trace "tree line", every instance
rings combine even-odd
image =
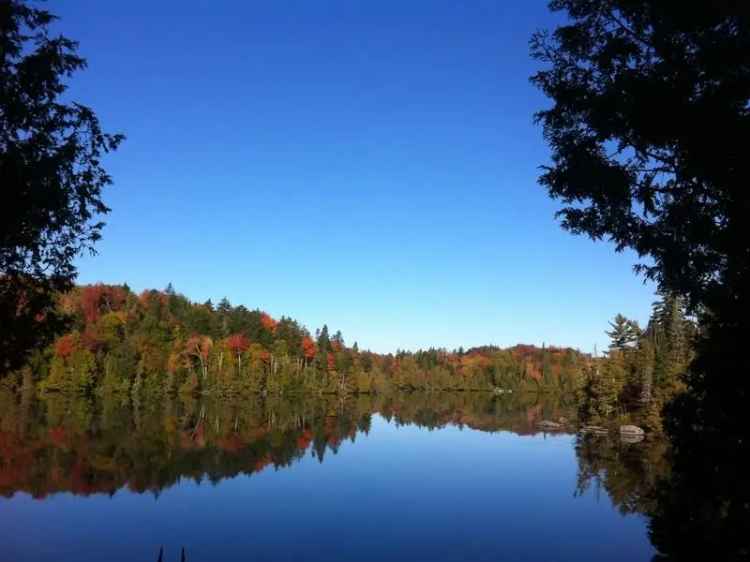
[[[265,312],[232,305],[227,299],[197,303],[176,292],[170,284],[165,290],[146,290],[137,295],[125,285],[98,284],[78,287],[57,296],[57,315],[66,319],[70,329],[45,348],[32,353],[26,365],[13,372],[2,384],[21,393],[115,396],[130,400],[156,399],[168,396],[306,396],[326,394],[386,394],[396,391],[452,391],[549,392],[570,395],[576,403],[578,422],[603,425],[635,423],[656,434],[662,431],[662,408],[685,389],[684,376],[694,355],[694,343],[699,333],[698,324],[689,316],[685,299],[673,293],[661,292],[645,329],[619,313],[610,324],[610,348],[599,358],[568,348],[522,345],[504,349],[492,345],[451,351],[436,348],[380,354],[346,344],[340,330],[332,334],[326,325],[313,333],[288,316],[275,319]]]
[[[165,290],[147,290],[137,295],[126,286],[98,284],[78,287],[57,296],[56,314],[66,318],[70,329],[44,348],[34,351],[26,364],[12,373],[4,383],[21,391],[90,395],[97,394],[152,398],[175,394],[232,396],[255,394],[266,395],[384,393],[394,390],[456,390],[573,392],[579,383],[583,367],[590,361],[589,356],[572,349],[521,345],[506,349],[490,346],[451,351],[437,349],[381,354],[359,349],[357,343],[347,346],[340,331],[331,333],[326,325],[312,333],[290,317],[274,318],[260,310],[231,305],[229,301],[195,303],[175,291],[170,284]]]

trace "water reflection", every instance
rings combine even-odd
[[[626,439],[616,439],[590,434],[581,434],[576,437],[576,451],[579,467],[576,495],[582,495],[593,486],[605,491],[615,506],[624,514],[647,514],[652,512],[655,506],[654,490],[658,483],[669,477],[669,464],[667,458],[667,443],[663,441],[642,441],[634,444]]]
[[[650,511],[649,489],[667,470],[659,444],[627,444],[595,436],[579,437],[563,432],[544,434],[538,422],[571,416],[571,405],[559,396],[505,395],[466,392],[373,395],[345,398],[326,396],[311,400],[256,399],[234,403],[176,399],[157,404],[110,400],[86,400],[56,396],[43,400],[0,393],[0,496],[0,520],[4,520],[6,544],[13,560],[113,560],[154,559],[161,543],[172,557],[185,544],[191,560],[231,559],[276,560],[591,560],[648,560],[652,555],[641,514]]]
[[[328,452],[336,452],[343,440],[355,440],[358,432],[368,433],[372,415],[377,413],[399,425],[411,424],[432,429],[452,425],[487,431],[511,431],[520,435],[537,434],[537,421],[569,415],[570,407],[558,398],[542,398],[531,394],[521,398],[497,397],[484,393],[413,393],[385,397],[367,395],[346,399],[327,395],[314,400],[256,399],[233,403],[176,399],[157,404],[131,403],[127,400],[89,400],[77,397],[54,396],[38,401],[28,396],[20,399],[10,393],[0,395],[0,494],[8,498],[20,490],[39,498],[62,491],[76,494],[113,493],[122,487],[134,492],[158,492],[188,478],[198,482],[205,479],[215,483],[238,474],[253,474],[271,466],[277,469],[290,466],[309,450],[322,462]]]

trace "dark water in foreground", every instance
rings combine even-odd
[[[0,414],[0,561],[155,561],[160,545],[165,545],[165,561],[177,560],[183,544],[189,561],[319,561],[618,561],[649,560],[654,552],[648,539],[640,491],[657,472],[660,460],[647,446],[597,441],[583,442],[568,434],[544,434],[535,430],[538,419],[566,414],[565,405],[532,397],[514,398],[446,393],[390,397],[329,398],[298,403],[276,400],[215,404],[175,400],[153,405],[56,399],[39,402],[4,397]]]

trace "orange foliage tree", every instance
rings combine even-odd
[[[194,357],[198,359],[201,366],[202,374],[204,379],[207,378],[208,370],[208,357],[213,344],[212,340],[209,336],[194,335],[187,340],[185,347],[185,353],[190,357]]]
[[[263,327],[272,333],[275,333],[278,322],[265,312],[261,312],[260,321]]]
[[[304,358],[307,365],[313,360],[315,356],[317,351],[315,342],[308,336],[305,336],[302,341],[302,349]]]
[[[77,344],[77,339],[74,334],[66,334],[57,340],[54,345],[54,351],[56,356],[66,360],[75,351]]]

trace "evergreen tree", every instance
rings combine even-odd
[[[640,335],[640,331],[637,322],[628,319],[621,314],[617,314],[612,322],[610,322],[611,330],[605,332],[611,338],[610,349],[623,351],[632,347],[637,341]]]
[[[654,363],[653,380],[655,389],[665,398],[673,396],[681,386],[681,377],[686,371],[691,358],[691,354],[689,346],[694,330],[692,323],[687,317],[686,308],[683,298],[671,292],[660,291],[658,300],[652,306],[652,316],[649,323],[648,334],[654,349]]]
[[[640,388],[638,399],[642,405],[648,405],[652,399],[653,375],[654,371],[655,355],[654,347],[650,339],[643,337],[639,344],[636,360],[635,371],[637,375]]]
[[[317,351],[315,360],[317,369],[323,373],[327,373],[329,365],[328,356],[331,351],[331,346],[328,327],[325,324],[322,329],[318,332],[317,343]]]
[[[329,331],[327,325],[324,325],[318,333],[317,341],[317,345],[319,350],[327,353],[330,349],[330,342]]]
[[[584,382],[578,393],[577,401],[579,405],[579,416],[584,422],[597,424],[605,421],[615,413],[618,400],[618,390],[616,380],[617,373],[606,361],[601,364],[589,368],[584,375]]]
[[[219,302],[215,309],[218,314],[218,327],[219,333],[215,335],[221,337],[227,337],[230,333],[230,322],[232,310],[232,306],[228,299],[224,296]]]

